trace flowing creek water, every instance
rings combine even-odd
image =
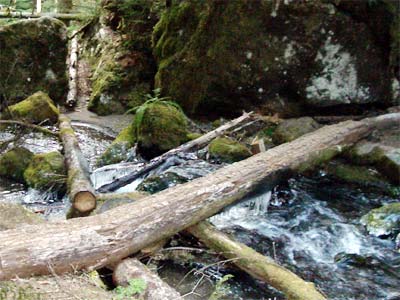
[[[370,210],[383,204],[399,200],[381,194],[376,191],[370,191],[346,184],[337,183],[321,172],[312,176],[292,178],[272,189],[261,190],[209,219],[212,223],[220,229],[231,234],[237,239],[263,254],[268,255],[306,280],[315,282],[331,300],[391,300],[400,299],[400,254],[396,252],[394,242],[388,239],[382,239],[368,235],[359,221],[361,216]],[[129,172],[133,167],[142,164],[140,160],[95,170],[96,160],[112,141],[113,133],[96,126],[79,123],[73,123],[82,151],[88,160],[93,172],[92,179],[97,187]],[[51,220],[64,218],[67,205],[67,199],[56,194],[27,189],[22,185],[0,178],[0,202],[20,203]],[[236,270],[229,270],[236,276],[228,283],[230,290],[226,299],[285,299],[280,293]],[[201,152],[176,158],[159,167],[153,174],[159,174],[172,171],[190,179],[206,175],[222,166],[197,158],[202,156]],[[61,146],[56,139],[40,134],[29,133],[23,136],[21,145],[36,153],[60,150]],[[193,266],[171,265],[164,265],[159,274],[171,283],[177,283]],[[181,287],[181,291],[188,292],[199,279],[200,273],[187,278],[192,282]],[[214,272],[214,281],[226,274],[226,269],[209,268],[209,272]],[[133,191],[142,179],[135,181],[117,192]],[[12,131],[3,131],[0,135],[2,141],[14,136]],[[198,285],[207,291],[207,280]],[[192,294],[186,299],[205,299]]]

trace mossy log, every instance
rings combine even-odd
[[[326,299],[316,288],[313,283],[305,281],[289,270],[277,264],[274,260],[259,253],[247,246],[233,240],[227,235],[223,233],[207,222],[201,222],[188,228],[187,231],[203,242],[208,247],[218,252],[228,259],[232,259],[232,263],[255,278],[265,282],[284,293],[288,300],[321,300]]]
[[[243,115],[221,126],[216,129],[205,134],[196,139],[190,141],[155,158],[145,165],[140,169],[132,173],[118,179],[110,183],[100,187],[98,190],[101,193],[109,192],[114,191],[134,181],[134,180],[156,168],[166,161],[169,158],[181,153],[190,151],[194,151],[203,147],[204,147],[214,139],[219,136],[245,123],[250,121],[253,117],[253,113],[244,113]]]
[[[69,90],[68,92],[66,105],[70,107],[72,107],[76,105],[78,98],[77,100],[78,94],[78,84],[77,86],[78,80],[78,38],[76,35],[72,38],[70,48],[69,71]]]
[[[115,268],[113,274],[113,280],[116,285],[121,286],[127,286],[131,280],[139,280],[143,281],[143,285],[144,289],[140,294],[140,299],[149,300],[177,300],[182,299],[181,295],[175,290],[162,280],[157,275],[153,273],[144,265],[138,260],[134,258],[129,258],[120,262]]]
[[[273,180],[283,172],[296,168],[310,159],[315,159],[315,155],[331,148],[341,149],[360,140],[373,130],[384,128],[398,124],[400,120],[400,112],[357,121],[350,121],[323,127],[296,140],[279,146],[244,160],[222,168],[206,176],[181,185],[176,186],[130,204],[123,205],[99,215],[73,219],[66,221],[27,226],[21,229],[8,230],[0,233],[0,280],[5,280],[16,276],[25,277],[50,273],[49,264],[56,273],[68,272],[83,269],[90,270],[113,264],[155,242],[173,235],[215,214],[225,207],[239,200],[269,180]],[[71,131],[70,127],[64,128],[69,136]]]
[[[10,18],[21,19],[28,19],[45,17],[49,17],[65,21],[75,20],[77,21],[84,20],[88,19],[88,15],[81,14],[77,14],[55,13],[48,13],[32,14],[28,12],[0,12],[0,18],[7,18],[12,19]]]
[[[82,154],[76,137],[74,131],[71,126],[70,120],[66,116],[60,115],[59,120],[60,137],[64,147],[64,151],[65,161],[68,171],[67,185],[69,197],[72,205],[69,216],[84,216],[89,214],[96,206],[96,201],[95,192],[89,177],[88,163]]]

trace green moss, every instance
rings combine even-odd
[[[337,161],[336,163],[332,163],[328,165],[326,169],[329,175],[331,175],[342,181],[352,183],[356,183],[364,185],[369,185],[380,184],[384,185],[384,180],[376,170],[375,171],[370,168],[339,163]]]
[[[136,129],[137,140],[142,153],[146,153],[151,156],[156,155],[174,148],[187,141],[187,123],[186,118],[180,109],[163,101],[158,101],[148,104],[143,104],[146,106],[142,108],[142,113],[136,113],[133,124]]]
[[[137,189],[138,191],[147,192],[151,194],[153,194],[168,188],[176,185],[179,184],[187,182],[187,179],[184,178],[176,174],[171,172],[169,172],[159,175],[154,175],[147,178],[142,182],[139,185]]]
[[[110,164],[118,163],[124,161],[128,159],[130,154],[130,151],[135,144],[136,140],[135,131],[134,125],[132,124],[122,130],[111,144],[97,161],[97,165],[102,166]]]
[[[55,123],[58,121],[59,111],[47,94],[40,92],[36,92],[36,93],[24,100],[18,103],[8,107],[8,113],[4,115],[7,119],[8,118],[22,119],[30,123],[41,123],[45,121],[50,121],[51,123]]]
[[[366,226],[368,231],[372,234],[378,236],[384,236],[391,235],[395,236],[400,230],[400,202],[388,204],[383,206],[372,210],[361,218],[361,223]]]
[[[24,175],[23,177],[24,172],[30,163],[32,159],[33,155],[30,151],[24,148],[19,147],[10,150],[0,156],[0,176],[8,178],[15,180],[19,182],[24,182]]]
[[[272,136],[273,142],[276,144],[280,144],[292,141],[307,133],[311,132],[319,128],[319,124],[309,117],[304,117],[296,119],[288,119],[279,124],[275,130]]]
[[[317,152],[310,155],[306,162],[300,163],[294,170],[300,173],[304,173],[312,170],[326,162],[328,162],[343,151],[344,149],[340,147],[335,146],[335,147],[325,149]]]
[[[400,149],[392,149],[390,150],[385,152],[378,164],[376,165],[379,171],[393,183],[396,184],[400,184]]]
[[[64,163],[64,158],[62,154],[56,151],[42,154],[38,154],[33,157],[31,162],[27,168],[24,173],[24,178],[28,185],[34,188],[42,190],[51,189],[56,190],[65,189],[66,173],[66,169]]]
[[[251,152],[249,151],[247,147],[234,140],[227,138],[223,137],[221,138],[217,138],[212,141],[209,146],[209,153],[211,158],[217,159],[226,162],[230,163],[242,160],[251,156]]]
[[[51,18],[41,18],[15,22],[0,28],[0,67],[0,87],[9,104],[15,103],[31,95],[37,91],[41,90],[48,93],[50,97],[59,103],[63,103],[66,95],[68,83],[66,73],[67,42],[65,25],[61,21]]]
[[[187,134],[187,139],[190,140],[194,140],[202,136],[204,134],[193,132]]]
[[[0,282],[0,299],[8,299],[29,300],[39,300],[43,299],[44,295],[36,292],[34,288],[28,285],[24,286],[21,286],[12,282]]]

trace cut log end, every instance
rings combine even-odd
[[[95,209],[96,207],[96,199],[95,195],[90,192],[86,191],[79,191],[74,197],[73,201],[73,205],[75,209],[82,213],[88,213]]]

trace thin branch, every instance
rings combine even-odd
[[[43,127],[34,124],[23,122],[24,121],[8,120],[0,120],[0,124],[18,125],[32,129],[47,135],[56,136],[54,137],[59,137],[58,133],[52,131]]]

